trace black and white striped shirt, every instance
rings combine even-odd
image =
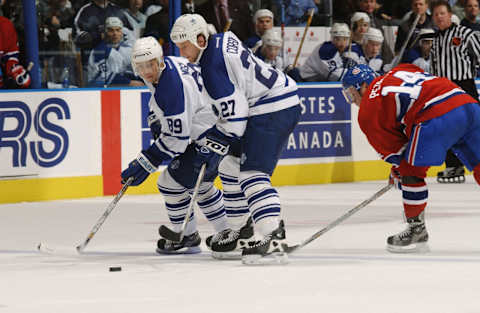
[[[435,37],[431,51],[431,64],[432,74],[438,76],[445,77],[451,80],[461,80],[474,79],[476,75],[475,65],[479,63],[480,57],[480,33],[464,26],[452,24],[451,28],[438,32]]]

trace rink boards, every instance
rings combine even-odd
[[[116,194],[120,188],[120,173],[137,154],[142,149],[150,145],[151,137],[146,118],[150,94],[146,88],[108,89],[51,90],[2,92],[0,102],[0,203],[87,197]],[[296,185],[383,179],[387,176],[389,167],[379,160],[361,132],[356,121],[358,109],[347,104],[342,96],[340,84],[320,83],[312,83],[299,85],[302,113],[301,121],[289,139],[272,179],[275,185]],[[129,189],[128,193],[155,193],[158,173],[154,173],[141,186]]]

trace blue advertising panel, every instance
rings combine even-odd
[[[351,135],[351,106],[345,100],[341,92],[341,86],[334,86],[316,84],[314,85],[299,85],[299,92],[300,102],[302,109],[302,115],[301,120],[290,137],[281,157],[285,159],[298,158],[328,157],[349,156],[352,154]]]

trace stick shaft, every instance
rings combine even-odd
[[[82,252],[99,229],[116,206],[119,201],[126,191],[133,180],[133,177],[130,177],[108,206],[106,210],[94,226],[84,242],[78,246],[76,248],[78,252]]]
[[[309,13],[309,15],[304,31],[296,56],[293,65],[293,67],[296,67],[297,62],[300,55],[301,50],[306,36],[307,32],[312,20],[314,12],[314,9],[311,9]]]

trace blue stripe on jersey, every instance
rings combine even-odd
[[[215,100],[229,96],[234,93],[234,86],[230,80],[227,70],[223,54],[223,45],[224,33],[216,34],[210,37],[207,48],[204,51],[199,63],[202,69],[202,76],[204,83],[204,85],[209,95]],[[217,45],[217,40],[218,42],[218,48]]]
[[[297,90],[281,95],[266,99],[262,99],[258,101],[250,107],[253,107],[264,104],[269,103],[275,102],[292,96],[297,95]]]
[[[165,57],[165,69],[163,70],[158,83],[156,87],[154,95],[156,102],[160,108],[164,112],[164,116],[168,116],[177,115],[183,113],[185,109],[183,83],[179,74],[171,59],[169,57]]]
[[[165,136],[171,137],[175,138],[179,140],[188,140],[191,138],[188,136],[176,136],[166,133],[161,133]]]
[[[227,118],[227,121],[232,122],[236,122],[248,120],[248,117],[244,117],[242,118]]]
[[[410,95],[405,93],[397,93],[396,95],[397,101],[400,101],[400,112],[398,112],[397,119],[397,121],[401,121],[407,112],[409,107],[414,99],[410,98]]]

